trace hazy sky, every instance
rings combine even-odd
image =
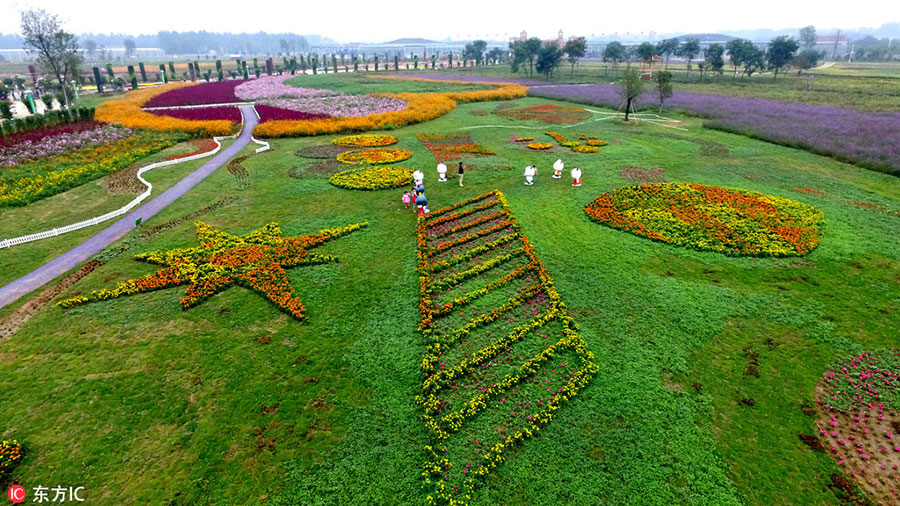
[[[115,2],[84,0],[3,0],[0,10],[0,33],[19,32],[19,11],[29,7],[38,7],[60,14],[68,30],[75,32],[153,34],[160,30],[190,31],[195,30],[230,32],[276,32],[315,33],[343,41],[384,41],[402,37],[446,38],[507,38],[525,29],[531,35],[550,39],[561,28],[566,35],[637,34],[647,38],[651,33],[700,32],[762,28],[777,29],[813,25],[822,28],[877,27],[884,23],[900,21],[900,10],[894,0],[819,1],[755,0],[739,2],[747,8],[731,8],[728,2],[712,0],[686,1],[656,0],[610,2],[478,1],[345,0],[341,1],[293,0],[200,2],[188,0],[123,0]]]

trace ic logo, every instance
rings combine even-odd
[[[8,491],[8,497],[11,502],[16,504],[21,503],[25,500],[26,496],[26,489],[20,485],[12,485]]]

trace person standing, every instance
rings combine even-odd
[[[464,170],[463,163],[461,160],[458,165],[459,187],[463,187]]]

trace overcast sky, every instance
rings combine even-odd
[[[288,32],[324,35],[340,41],[384,41],[402,37],[420,37],[434,39],[508,38],[524,29],[531,35],[546,38],[554,37],[560,28],[566,35],[609,36],[616,32],[649,38],[651,33],[700,32],[764,28],[778,29],[814,25],[820,28],[839,28],[878,27],[884,23],[900,21],[900,9],[895,0],[816,1],[758,0],[733,2],[744,7],[733,7],[721,0],[676,1],[648,0],[629,2],[570,1],[566,2],[452,0],[448,1],[376,0],[358,1],[278,0],[239,2],[228,0],[214,3],[186,0],[119,0],[3,0],[0,9],[0,33],[19,33],[20,10],[31,7],[40,7],[60,15],[69,31],[77,33],[103,33],[154,34],[160,30],[238,32]]]

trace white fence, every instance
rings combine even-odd
[[[3,248],[56,236],[98,224],[116,217],[126,214],[151,195],[152,185],[141,176],[145,173],[156,168],[192,161],[214,155],[222,149],[221,140],[235,137],[237,136],[225,136],[223,137],[214,137],[217,147],[210,151],[182,158],[154,163],[139,169],[136,177],[147,187],[145,191],[124,207],[98,217],[61,227],[33,234],[8,239],[0,240],[0,248]],[[269,149],[267,144],[264,149]]]

